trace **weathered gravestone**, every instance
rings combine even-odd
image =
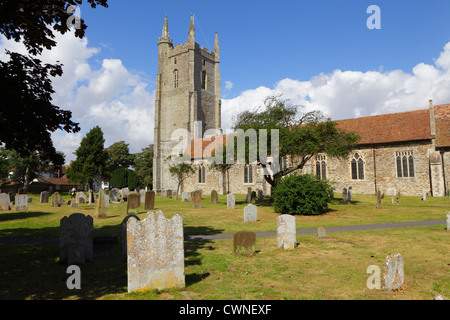
[[[159,290],[185,287],[184,248],[183,223],[182,217],[177,214],[170,220],[165,218],[163,212],[159,211],[155,213],[149,212],[143,221],[139,221],[135,219],[128,220],[127,225],[127,238],[128,292],[158,289]]]
[[[170,189],[166,191],[166,194],[168,199],[172,199],[173,191],[172,193],[172,189],[171,191]]]
[[[253,255],[256,251],[256,233],[254,232],[245,231],[241,231],[236,233],[233,235],[233,252],[235,256],[239,256],[241,255],[248,256]]]
[[[28,210],[28,197],[26,194],[22,194],[22,195],[15,196],[14,207],[15,207],[15,211],[24,211]]]
[[[144,209],[147,210],[153,210],[154,208],[155,196],[155,192],[153,191],[146,191],[145,194]]]
[[[51,206],[54,207],[59,207],[63,205],[63,201],[62,196],[58,193],[60,192],[56,192],[52,195],[51,200]]]
[[[138,193],[136,192],[130,192],[128,193],[127,204],[127,209],[126,213],[129,214],[129,210],[131,210],[136,211],[140,206],[140,197]]]
[[[347,199],[350,203],[352,200],[352,187],[349,187],[347,193]]]
[[[49,199],[49,192],[47,191],[42,191],[40,194],[40,203],[48,203]]]
[[[213,204],[217,204],[218,202],[218,194],[216,190],[212,190],[210,199],[210,203]]]
[[[182,192],[182,202],[188,202],[192,201],[192,193],[190,192]]]
[[[119,200],[120,190],[118,188],[114,188],[110,190],[110,198],[112,202],[118,202]]]
[[[121,224],[121,232],[122,252],[122,259],[123,261],[127,261],[127,223],[130,218],[136,219],[136,220],[140,221],[140,219],[137,215],[131,214],[129,215],[127,215],[123,220]]]
[[[77,192],[76,195],[76,202],[79,204],[84,204],[88,201],[86,201],[87,197],[85,193],[83,192]]]
[[[450,213],[448,214],[447,214],[446,218],[447,218],[446,222],[447,228],[447,230],[450,230]]]
[[[140,197],[140,201],[141,203],[145,203],[145,195],[146,191],[145,189],[141,189],[139,192]]]
[[[296,239],[296,224],[295,217],[287,214],[283,214],[278,217],[276,221],[277,231],[276,235],[277,239],[277,249],[283,248],[285,250],[291,250],[295,248],[297,244]]]
[[[257,220],[257,206],[256,206],[252,204],[248,204],[244,209],[244,222],[256,222]]]
[[[165,190],[161,190],[161,195],[162,197],[166,197],[167,199],[167,189],[163,189]]]
[[[264,197],[263,192],[262,190],[258,190],[257,193],[257,197],[258,201],[262,201]]]
[[[381,208],[381,203],[382,195],[380,190],[378,189],[376,196],[377,196],[377,208]]]
[[[95,212],[95,216],[98,218],[103,219],[107,217],[106,214],[107,210],[105,204],[105,193],[103,188],[100,188]]]
[[[235,209],[235,195],[230,193],[230,194],[227,195],[227,209]]]
[[[105,207],[109,207],[110,205],[110,197],[107,193],[106,195],[107,190],[105,190],[104,199],[104,205]]]
[[[85,262],[93,260],[93,220],[91,216],[86,216],[80,213],[75,213],[67,217],[65,217],[60,220],[60,238],[59,242],[60,254],[60,262],[70,265],[76,265],[85,264]]]
[[[422,200],[425,201],[427,196],[427,192],[424,188],[422,191]]]
[[[402,255],[400,253],[396,253],[386,257],[385,262],[383,269],[382,285],[382,289],[388,291],[397,290],[404,285],[404,263]]]
[[[128,188],[124,188],[120,191],[122,191],[122,197],[123,199],[127,199],[130,191],[129,190]]]
[[[194,208],[202,208],[202,199],[201,192],[199,190],[195,190],[197,191],[194,191],[193,200],[193,204]]]
[[[9,195],[5,193],[1,193],[0,196],[0,211],[7,211],[11,210],[11,203]]]
[[[348,194],[347,188],[343,188],[342,197],[343,197],[343,201],[346,202],[347,202],[347,198]]]
[[[316,232],[317,234],[317,238],[322,239],[320,238],[325,238],[326,236],[326,229],[323,227],[319,227],[320,228],[317,228]]]

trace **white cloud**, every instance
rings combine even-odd
[[[231,90],[233,87],[234,86],[233,82],[229,81],[225,81],[225,89],[227,90]]]

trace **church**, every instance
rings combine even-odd
[[[270,185],[265,180],[261,169],[255,164],[235,164],[225,174],[210,168],[207,158],[201,153],[210,147],[211,139],[201,139],[208,130],[221,136],[221,100],[219,64],[220,53],[217,31],[213,51],[199,46],[195,41],[195,32],[193,16],[191,18],[187,43],[175,45],[170,37],[167,16],[164,21],[162,35],[158,42],[158,68],[155,104],[155,122],[153,176],[153,190],[159,192],[165,189],[177,190],[177,182],[170,176],[167,158],[177,146],[178,142],[172,140],[173,134],[187,132],[192,145],[197,147],[184,149],[194,164],[195,172],[182,182],[181,191],[192,191],[200,189],[205,193],[209,193],[213,190],[223,194],[228,192],[245,195],[250,187],[254,191],[262,190],[263,194],[270,195]],[[407,196],[420,196],[424,190],[434,197],[441,197],[450,194],[450,104],[436,105],[430,100],[426,108],[419,110],[335,121],[341,129],[358,133],[361,138],[356,147],[346,159],[329,158],[326,154],[318,154],[303,167],[302,172],[316,175],[319,179],[326,179],[333,185],[335,192],[340,193],[342,189],[351,187],[354,194],[375,194],[378,189],[385,193],[391,187]],[[280,165],[288,167],[295,163],[296,159],[280,159]]]

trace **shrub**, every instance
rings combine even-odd
[[[119,169],[114,170],[111,174],[110,184],[111,188],[118,188],[120,189],[124,188],[128,186],[128,170],[124,168],[117,168]]]
[[[134,190],[139,187],[139,178],[137,174],[132,170],[128,170],[128,186],[129,190]]]
[[[312,175],[306,174],[302,175],[295,173],[284,178],[278,183],[276,188],[272,193],[274,200],[274,208],[276,212],[294,215],[316,215],[324,213],[328,208],[328,203],[330,203],[333,190],[327,181],[321,180]]]

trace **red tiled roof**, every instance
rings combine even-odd
[[[62,176],[64,177],[58,178],[38,178],[38,181],[55,185],[78,185],[78,183],[74,183],[70,182],[69,181],[66,175]]]
[[[436,129],[436,147],[450,147],[450,104],[434,106],[435,119]]]
[[[339,128],[349,132],[352,131],[360,135],[361,139],[357,144],[373,144],[425,140],[431,139],[430,123],[429,114],[429,110],[418,110],[406,112],[380,115],[351,119],[335,121]]]

